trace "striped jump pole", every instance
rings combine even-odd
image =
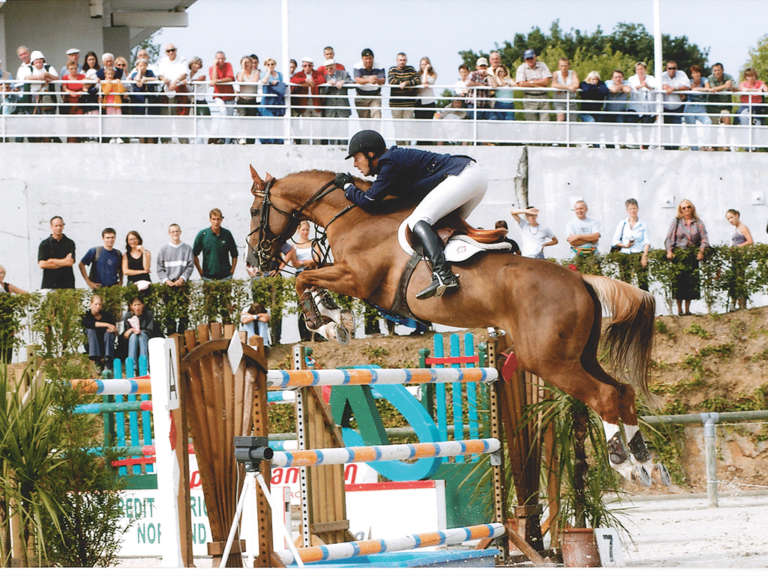
[[[143,394],[151,394],[151,378],[145,378],[123,379],[77,379],[71,380],[69,384],[72,388],[84,393],[104,395]]]
[[[314,547],[300,548],[298,552],[300,559],[305,563],[311,563],[336,560],[367,555],[445,545],[457,544],[471,540],[487,538],[497,538],[505,534],[505,527],[499,523],[494,523],[420,534],[414,534],[402,537],[341,543]],[[295,555],[289,550],[274,551],[286,566],[295,563]]]
[[[153,408],[152,400],[143,400],[141,401],[131,401],[111,403],[91,404],[85,404],[76,406],[74,410],[74,414],[98,414],[111,413],[134,412],[142,411],[143,412],[151,412]]]
[[[342,385],[381,385],[404,384],[419,384],[443,382],[489,382],[498,379],[498,371],[494,368],[450,368],[428,369],[340,369],[318,370],[269,370],[267,376],[267,389],[276,390],[297,387],[331,386]]]
[[[277,468],[296,466],[311,466],[343,464],[357,462],[373,462],[403,460],[418,458],[447,457],[495,452],[500,449],[500,442],[495,438],[485,440],[451,441],[444,442],[354,447],[296,451],[276,452],[271,461],[272,467]]]

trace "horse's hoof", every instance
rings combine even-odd
[[[340,323],[349,333],[351,337],[354,333],[355,325],[354,317],[353,313],[349,310],[341,310],[340,315]]]
[[[342,324],[337,324],[335,327],[335,331],[336,339],[339,344],[344,345],[348,344],[350,338],[350,334],[348,330]]]
[[[664,486],[671,486],[671,478],[669,473],[665,465],[661,463],[656,463],[653,468],[652,474],[652,478]]]
[[[634,466],[632,469],[631,476],[632,480],[637,483],[645,486],[649,488],[652,484],[651,476],[648,473],[643,466]]]

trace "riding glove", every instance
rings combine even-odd
[[[347,186],[353,182],[353,177],[348,173],[338,173],[335,177],[334,182],[337,188],[346,189]]]

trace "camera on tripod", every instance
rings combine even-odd
[[[257,469],[263,460],[272,460],[274,453],[273,449],[268,446],[268,437],[240,436],[234,438],[234,454],[237,462],[246,464],[246,468],[252,467]]]

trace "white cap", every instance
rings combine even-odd
[[[314,62],[312,58],[308,57],[304,57],[303,59],[302,57],[302,62],[306,62],[312,64],[314,64]]]
[[[44,60],[45,58],[41,51],[37,50],[35,50],[31,53],[30,57],[30,61],[34,62],[34,61],[38,59],[42,59]]]
[[[329,59],[324,62],[324,66],[326,67],[335,64],[335,60],[333,59]]]
[[[80,54],[80,50],[76,48],[72,48],[68,50],[67,49],[66,55]]]

